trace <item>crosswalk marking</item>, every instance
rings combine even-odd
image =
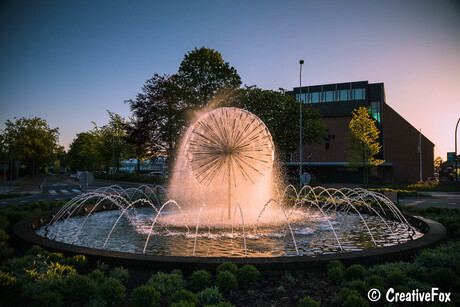
[[[77,193],[81,193],[81,191],[77,189],[72,189],[72,191]]]
[[[56,194],[58,193],[54,190],[49,190],[49,193],[52,194]]]
[[[66,190],[63,189],[59,190],[63,193],[70,193]]]

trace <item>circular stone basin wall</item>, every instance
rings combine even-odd
[[[443,225],[435,221],[406,213],[403,213],[409,223],[423,233],[422,237],[402,244],[359,251],[333,254],[326,254],[314,256],[274,257],[202,257],[180,256],[161,256],[113,251],[78,246],[55,241],[43,237],[36,234],[36,229],[48,223],[56,212],[49,212],[27,218],[14,225],[13,230],[19,245],[25,249],[35,245],[40,245],[49,250],[62,252],[67,255],[84,254],[91,260],[102,261],[106,263],[129,266],[147,266],[162,269],[172,269],[177,268],[185,270],[205,269],[212,270],[222,262],[229,261],[239,264],[250,264],[255,265],[261,270],[275,271],[284,270],[322,270],[330,260],[338,260],[347,265],[356,263],[368,265],[390,261],[407,259],[421,249],[434,247],[443,241],[446,235],[446,230]]]

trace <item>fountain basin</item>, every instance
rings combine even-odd
[[[368,250],[310,256],[282,257],[200,257],[171,255],[167,256],[160,255],[138,254],[126,252],[112,251],[80,246],[54,241],[38,235],[36,230],[51,220],[56,211],[41,214],[27,218],[14,225],[13,230],[19,244],[25,248],[35,245],[39,245],[49,250],[61,252],[67,255],[84,254],[91,260],[120,265],[131,266],[145,266],[163,269],[172,269],[177,268],[186,270],[205,269],[212,270],[222,262],[229,261],[239,264],[250,264],[255,265],[261,270],[275,271],[284,270],[322,270],[330,260],[339,260],[347,265],[357,263],[365,265],[407,259],[423,248],[431,248],[441,243],[446,235],[446,230],[443,225],[432,220],[406,213],[402,213],[409,223],[423,233],[422,237],[397,245],[373,248]]]

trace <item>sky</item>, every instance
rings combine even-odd
[[[52,128],[59,127],[61,144],[67,148],[78,133],[92,129],[94,122],[100,126],[108,122],[107,109],[128,118],[131,114],[126,99],[134,99],[144,83],[155,74],[175,74],[185,54],[195,48],[204,46],[219,51],[227,62],[236,69],[244,84],[275,90],[282,88],[290,90],[299,85],[299,59],[305,60],[302,73],[302,85],[309,85],[355,81],[384,82],[387,103],[435,144],[435,155],[446,161],[446,152],[454,152],[455,126],[460,115],[460,2],[452,0],[322,1],[234,1],[227,0],[195,1],[71,1],[35,1],[8,0],[0,2],[0,128],[4,129],[6,120],[23,117],[42,117]]]

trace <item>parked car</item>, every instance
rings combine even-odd
[[[158,177],[168,178],[168,175],[166,173],[162,172],[151,172],[147,175],[150,176],[160,176]]]
[[[70,173],[69,177],[75,179],[77,178],[77,174],[75,173]]]

